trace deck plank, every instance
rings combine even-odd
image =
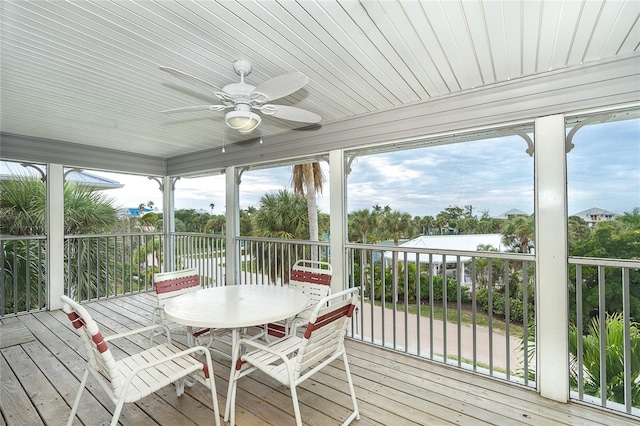
[[[11,322],[13,323],[1,324],[0,327],[0,349],[22,344],[35,340],[35,338],[29,330],[20,322]]]
[[[542,398],[532,389],[350,339],[346,345],[361,416],[353,425],[512,425],[638,425],[637,418],[575,402],[564,404]],[[2,324],[22,324],[34,338],[29,342],[22,342],[0,350],[0,412],[0,425],[45,424],[65,424],[86,363],[84,348],[63,311],[51,311],[3,319]],[[197,384],[178,398],[172,385],[134,404],[125,404],[120,420],[123,425],[151,424],[166,425],[207,425],[213,423],[210,390]],[[304,424],[321,426],[341,423],[350,414],[351,406],[342,360],[337,360],[299,386],[299,396]],[[255,373],[239,380],[236,416],[237,425],[295,425],[289,389],[263,374]],[[144,326],[150,323],[155,296],[152,292],[84,304],[106,335],[112,334]],[[115,407],[93,379],[89,379],[75,424],[100,424],[109,422]],[[212,354],[219,406],[224,409],[230,369],[230,360],[215,352]],[[109,342],[115,357],[134,353],[148,347],[148,336],[137,335]],[[185,346],[185,335],[171,335],[178,346]],[[216,348],[229,352],[228,345],[216,342]]]
[[[5,420],[10,424],[43,425],[44,423],[33,404],[31,399],[24,390],[22,383],[24,379],[15,375],[9,363],[5,357],[6,349],[3,349],[0,353],[0,409],[2,412],[0,419]]]

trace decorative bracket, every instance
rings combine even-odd
[[[242,175],[245,171],[249,170],[249,168],[248,166],[240,169],[237,175],[238,186],[239,185],[241,184],[241,179]]]
[[[159,189],[163,194],[164,192],[164,185],[163,181],[156,177],[150,176],[147,178],[154,181],[159,184]],[[170,178],[172,191],[175,190],[175,185],[177,181],[181,179],[181,177],[177,176],[179,177],[172,177]]]
[[[82,173],[83,171],[83,169],[73,168],[70,169],[64,172],[63,177],[63,181],[65,181],[68,174],[75,171],[75,172]]]
[[[352,153],[352,155],[347,159],[346,170],[345,169],[347,177],[351,172],[352,170],[351,166],[354,160],[360,155],[361,151],[356,151]]]
[[[528,134],[520,130],[514,129],[505,129],[498,132],[498,133],[505,136],[513,135],[517,135],[523,138],[526,143],[527,143],[528,147],[525,152],[531,157],[533,157],[535,150],[533,141]]]
[[[29,163],[20,163],[20,165],[26,168],[29,167],[33,168],[39,172],[41,176],[41,180],[44,182],[46,182],[46,174],[41,168],[36,165]]]
[[[565,141],[565,150],[568,154],[575,146],[572,141],[575,134],[579,129],[588,124],[599,123],[603,123],[609,120],[612,116],[612,114],[602,114],[598,115],[595,115],[575,124],[574,126],[567,135]]]

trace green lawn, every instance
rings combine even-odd
[[[466,310],[464,306],[460,311],[460,319],[461,323],[470,325],[473,324],[473,314],[469,308]],[[476,324],[482,326],[489,326],[489,316],[483,310],[477,310],[475,317]],[[523,325],[515,323],[510,323],[509,326],[510,335],[519,338],[523,337]],[[458,320],[458,313],[457,308],[448,307],[447,312],[447,322],[457,324]],[[506,327],[505,320],[494,317],[492,319],[492,326],[494,330],[499,330],[505,333]],[[437,320],[443,320],[443,316],[444,310],[440,301],[439,305],[434,303],[433,318]],[[427,305],[422,305],[420,311],[421,317],[430,317],[430,307]],[[408,304],[408,312],[412,314],[417,314],[417,306],[414,304]],[[396,304],[396,310],[404,312],[404,304]],[[391,310],[393,308],[393,304],[389,302],[384,305]],[[382,302],[376,301],[376,306],[380,306]]]

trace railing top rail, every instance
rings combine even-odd
[[[529,254],[509,252],[489,251],[470,251],[443,249],[433,249],[410,247],[392,246],[369,244],[362,244],[350,243],[345,245],[348,248],[365,250],[388,251],[402,253],[413,253],[429,255],[430,254],[451,256],[478,257],[484,258],[503,259],[526,261],[535,261],[535,254]]]
[[[173,236],[188,236],[205,237],[221,239],[226,239],[226,235],[220,234],[203,233],[185,232],[171,232],[170,234]]]
[[[44,240],[48,237],[45,235],[28,235],[22,236],[4,235],[0,235],[0,241],[13,241],[34,240]]]
[[[568,264],[579,265],[602,266],[629,268],[640,268],[640,259],[622,259],[600,258],[572,257],[568,257]]]
[[[120,237],[120,236],[124,237],[147,236],[160,236],[165,235],[161,232],[141,232],[137,233],[118,233],[96,234],[87,234],[77,235],[73,234],[65,235],[64,238],[67,239],[94,238],[99,237]]]
[[[255,237],[241,236],[236,238],[236,240],[241,241],[267,242],[272,243],[297,244],[303,245],[326,246],[328,247],[331,243],[324,241],[297,240],[293,239],[279,239],[271,238]]]

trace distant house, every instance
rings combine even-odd
[[[518,216],[528,216],[528,214],[518,209],[515,209],[515,208],[505,212],[498,216],[498,218],[505,219],[507,219]]]
[[[598,223],[602,221],[612,220],[619,215],[613,212],[594,207],[578,213],[577,213],[572,216],[577,216],[586,221],[589,226],[591,227]]]

